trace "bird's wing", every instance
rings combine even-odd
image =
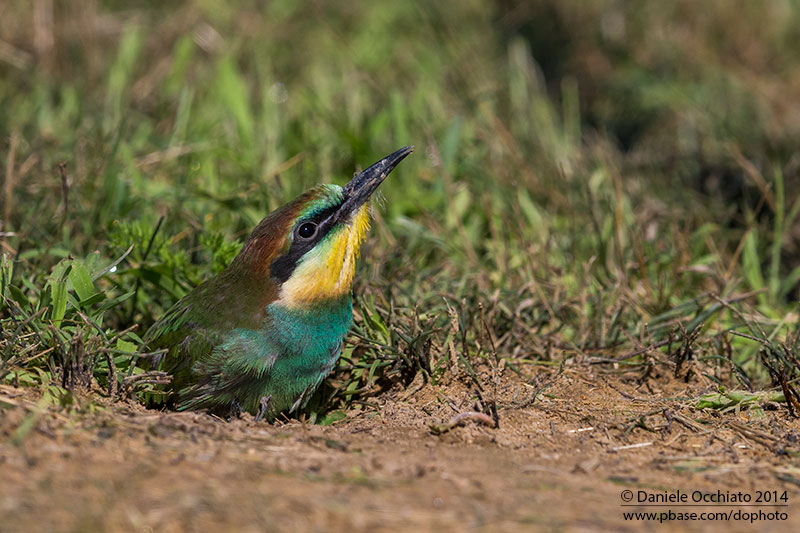
[[[260,380],[270,369],[278,354],[269,339],[263,337],[266,305],[274,298],[274,291],[270,286],[246,281],[234,272],[226,272],[202,284],[167,311],[165,315],[152,326],[144,338],[150,350],[166,349],[166,353],[158,360],[152,360],[151,368],[157,368],[172,375],[171,389],[178,394],[178,404],[184,408],[203,408],[222,400],[229,390],[240,389]]]
[[[183,381],[183,374],[189,370],[193,362],[211,354],[217,341],[214,331],[208,327],[207,321],[203,319],[203,310],[199,308],[194,298],[189,295],[181,300],[166,312],[146,333],[144,340],[150,350],[167,350],[163,354],[152,359],[150,366],[173,374],[173,387],[180,387]]]
[[[261,281],[257,282],[242,276],[231,268],[201,284],[174,305],[148,331],[144,340],[150,348],[171,348],[185,341],[187,336],[202,337],[214,345],[222,340],[219,334],[229,332],[239,327],[256,328],[260,325],[266,305],[275,298],[275,288]],[[210,354],[210,350],[201,350],[198,354],[192,350],[187,354],[196,359]]]
[[[240,403],[242,409],[253,412],[258,408],[258,402],[263,395],[263,386],[269,382],[264,379],[272,369],[279,355],[279,351],[262,331],[238,329],[228,333],[221,342],[212,348],[210,354],[194,363],[191,370],[195,381],[179,392],[178,409],[216,408],[229,406],[234,402]]]
[[[191,329],[190,319],[191,302],[185,297],[177,303],[171,308],[155,323],[151,327],[147,332],[143,340],[150,349],[158,349],[171,347],[182,339]]]

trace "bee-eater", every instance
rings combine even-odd
[[[280,413],[303,407],[337,361],[353,316],[351,290],[356,261],[370,224],[369,198],[398,163],[413,151],[412,145],[393,153],[358,174],[344,186],[318,185],[270,214],[253,229],[240,252],[225,270],[200,285],[174,305],[146,334],[145,340],[150,350],[167,350],[153,365],[172,375],[171,390],[174,405],[180,410],[205,409],[224,414],[244,409],[257,417],[272,419]]]

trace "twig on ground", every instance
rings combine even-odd
[[[494,428],[495,422],[491,416],[477,412],[471,411],[457,414],[447,423],[443,424],[430,424],[430,429],[434,434],[439,435],[447,432],[469,420],[472,420]]]
[[[123,379],[120,389],[120,395],[124,397],[130,396],[134,391],[137,386],[149,384],[156,385],[168,385],[171,381],[171,376],[165,372],[161,371],[150,371],[145,373],[128,376]]]

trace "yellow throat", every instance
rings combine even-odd
[[[350,221],[334,229],[314,249],[307,252],[290,277],[281,287],[279,300],[289,308],[299,307],[323,300],[339,298],[350,291],[355,271],[356,261],[370,225],[369,204],[364,204],[352,215]]]

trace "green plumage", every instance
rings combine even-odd
[[[344,263],[351,269],[361,243],[360,239],[339,239],[365,217],[364,204],[388,174],[414,147],[407,147],[388,156],[356,176],[345,186],[318,186],[270,214],[254,229],[237,257],[222,273],[202,284],[173,306],[146,334],[145,341],[149,349],[166,351],[151,365],[172,375],[171,400],[177,409],[205,409],[225,414],[239,408],[269,418],[301,408],[335,365],[352,319],[352,299],[349,291],[352,269],[344,276]],[[320,286],[332,292],[307,294]],[[336,283],[318,283],[330,279]]]
[[[213,279],[179,302],[148,333],[151,349],[169,348],[159,367],[173,375],[172,389],[176,391],[175,404],[178,409],[206,409],[226,413],[234,404],[251,413],[257,413],[262,398],[270,398],[266,414],[270,419],[283,411],[292,411],[304,405],[325,376],[331,371],[341,351],[342,343],[352,319],[352,302],[350,296],[300,311],[289,310],[274,301],[253,314],[244,311],[242,304],[259,305],[248,291],[242,292],[230,275]]]

